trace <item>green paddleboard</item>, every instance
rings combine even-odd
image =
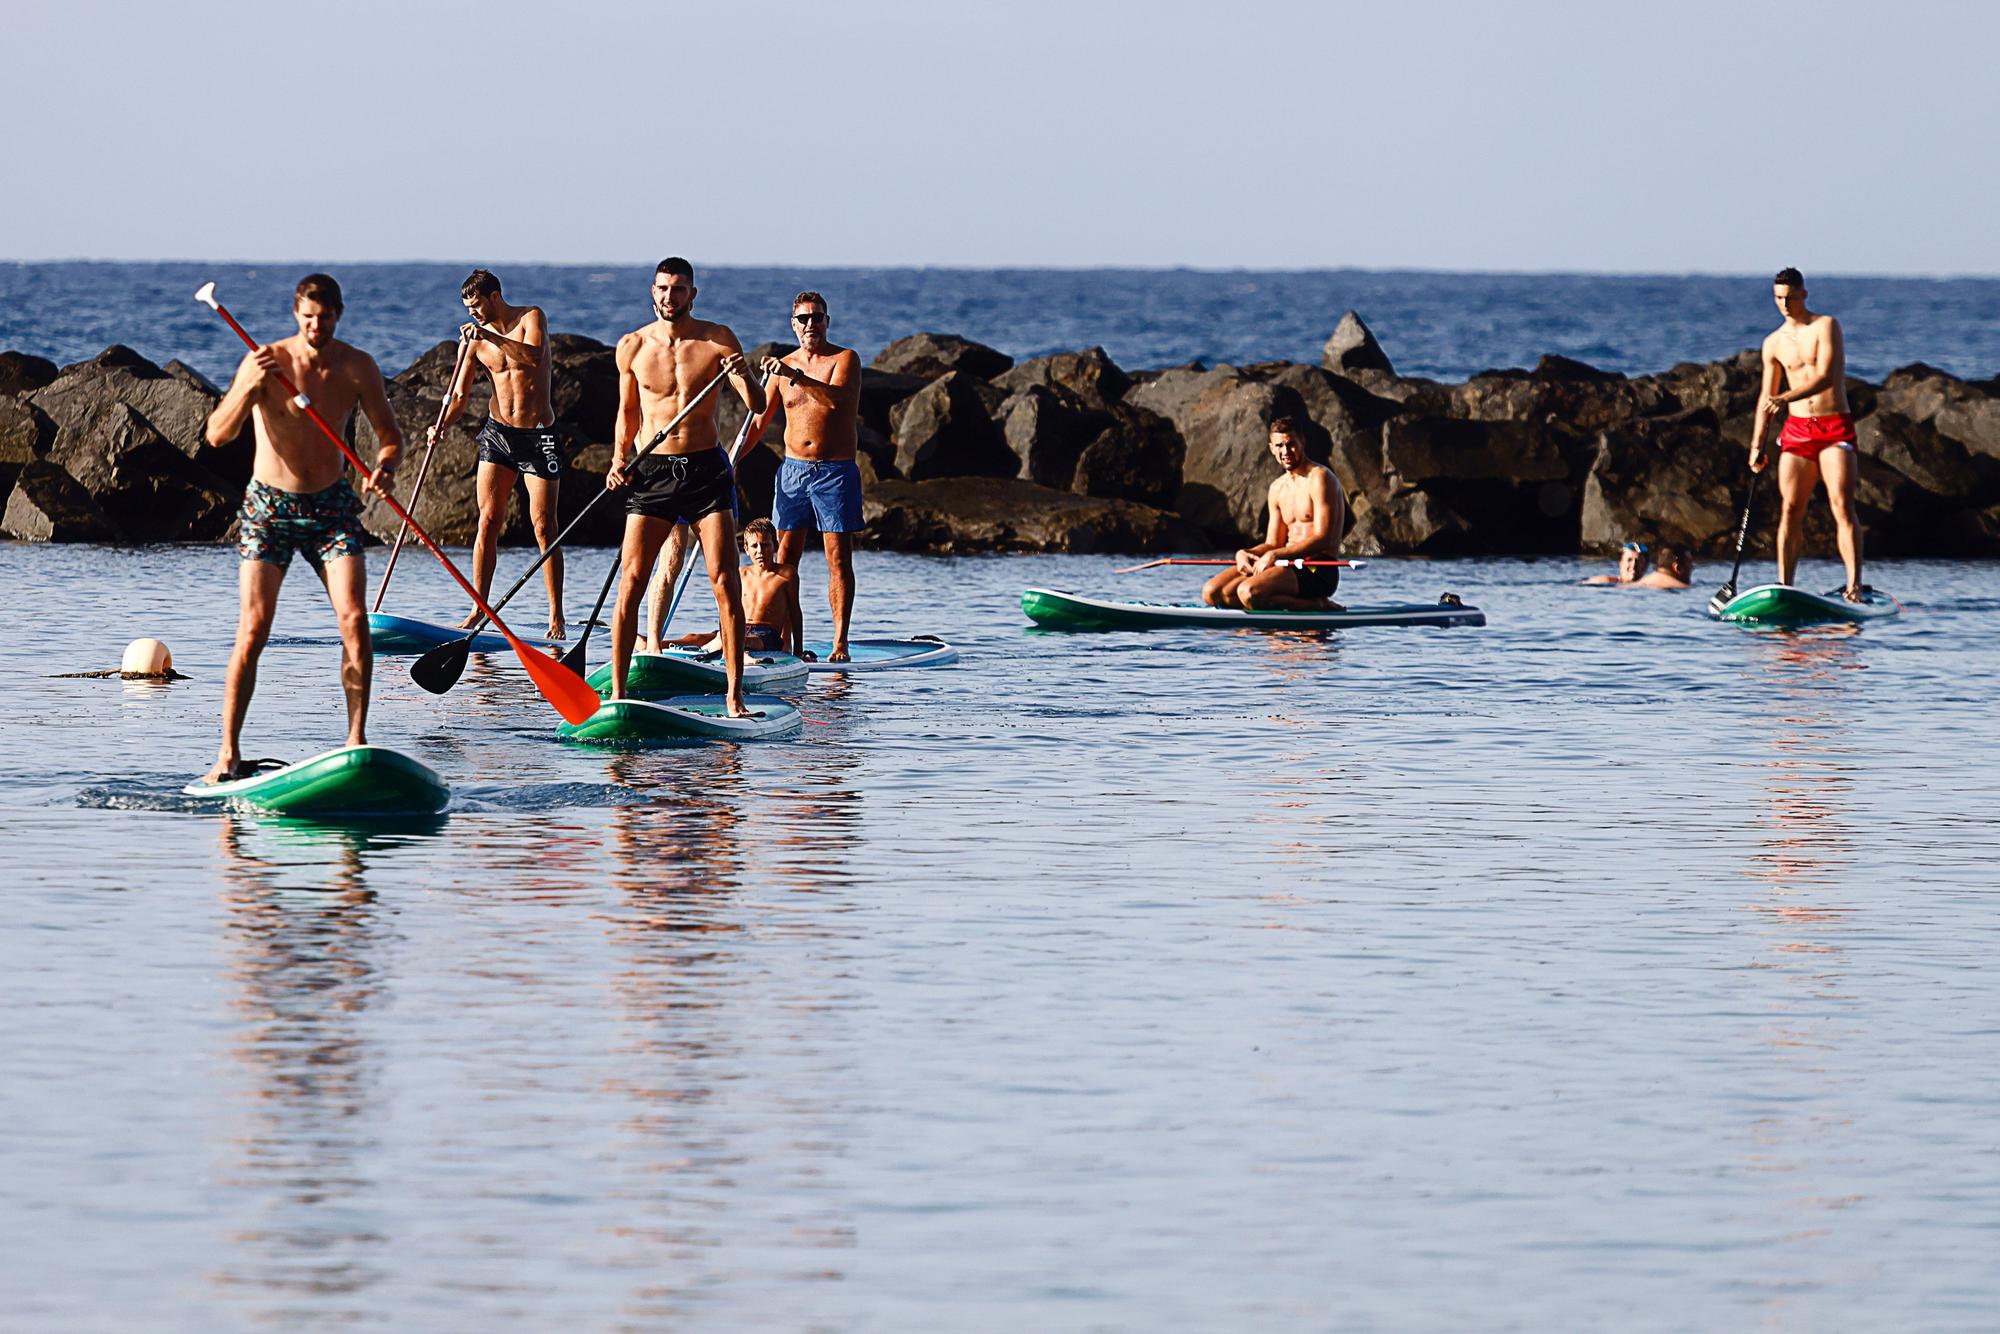
[[[1719,620],[1744,624],[1795,625],[1870,621],[1900,614],[1901,606],[1888,595],[1868,589],[1863,602],[1849,602],[1838,592],[1822,595],[1789,585],[1773,584],[1752,588],[1719,605],[1711,599],[1710,614]]]
[[[1356,606],[1337,611],[1251,611],[1194,604],[1175,604],[1111,600],[1046,589],[1029,589],[1021,596],[1022,611],[1039,627],[1067,630],[1141,629],[1173,627],[1288,629],[1340,629],[1387,625],[1484,626],[1484,613],[1447,593],[1438,603]]]
[[[650,698],[694,692],[720,693],[726,690],[726,671],[719,654],[706,654],[691,650],[674,649],[659,654],[635,653],[629,663],[626,684],[627,695]],[[792,689],[804,683],[809,672],[803,660],[788,654],[772,652],[747,654],[742,678],[744,691],[769,692]],[[610,692],[610,664],[606,662],[588,675],[587,681],[603,698]]]
[[[580,724],[561,723],[557,734],[565,740],[615,747],[632,747],[704,740],[766,740],[793,734],[803,727],[803,717],[794,705],[773,695],[747,695],[744,702],[752,712],[750,717],[729,718],[722,696],[694,693],[663,700],[623,699],[606,702],[593,717]]]
[[[250,807],[277,814],[302,817],[431,815],[445,808],[450,788],[434,770],[400,751],[373,745],[345,747],[243,778],[212,784],[196,782],[181,789],[185,795],[222,805]]]

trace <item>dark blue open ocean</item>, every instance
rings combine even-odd
[[[788,299],[802,287],[823,291],[831,301],[835,337],[870,357],[893,339],[922,330],[960,333],[1021,358],[1100,344],[1127,369],[1278,360],[1317,362],[1323,342],[1345,309],[1359,310],[1402,373],[1457,379],[1490,367],[1531,366],[1543,353],[1557,353],[1628,374],[1662,370],[1680,361],[1716,359],[1757,343],[1777,322],[1767,276],[1620,276],[1344,271],[1030,270],[701,268],[698,313],[734,326],[746,345],[787,338]],[[233,371],[241,350],[227,330],[190,297],[202,282],[215,279],[222,299],[261,337],[287,334],[290,288],[311,266],[173,262],[0,264],[0,346],[71,362],[122,342],[161,362],[177,356],[218,381]],[[2000,374],[2000,280],[1816,276],[1807,274],[1813,304],[1843,319],[1852,372],[1870,379],[1917,360],[1972,378]],[[349,313],[342,335],[372,352],[391,375],[434,343],[452,337],[462,314],[456,291],[471,263],[330,265],[346,290]],[[510,299],[544,305],[554,328],[608,341],[649,320],[649,267],[497,266]]]

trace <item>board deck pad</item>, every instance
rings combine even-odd
[[[212,784],[193,782],[182,789],[184,795],[229,806],[245,806],[283,815],[319,817],[432,815],[442,810],[449,799],[449,787],[436,772],[403,752],[371,745],[339,748],[298,762],[238,779]]]
[[[1791,585],[1769,584],[1745,590],[1719,608],[1711,605],[1710,614],[1720,621],[1744,624],[1797,625],[1868,621],[1896,616],[1902,608],[1891,596],[1870,589],[1862,603],[1848,602],[1840,591],[1819,595]]]
[[[848,646],[850,657],[848,662],[829,662],[827,656],[831,650],[831,641],[816,641],[806,646],[819,660],[807,662],[808,671],[815,673],[851,673],[949,665],[959,660],[958,649],[936,637],[925,635],[907,639],[880,638],[850,639]]]
[[[1021,597],[1022,611],[1039,626],[1051,629],[1079,630],[1189,627],[1281,629],[1338,629],[1393,625],[1482,626],[1487,622],[1483,612],[1447,593],[1437,603],[1354,606],[1338,611],[1251,611],[1194,604],[1177,604],[1104,599],[1046,589],[1027,589]]]
[[[626,693],[639,697],[655,697],[697,692],[724,692],[728,675],[719,655],[676,649],[657,654],[635,653],[627,666]],[[745,691],[773,692],[795,688],[807,679],[807,665],[800,659],[784,653],[753,653],[746,656],[742,680]],[[586,681],[604,698],[611,688],[611,667],[607,661],[589,674]]]
[[[593,717],[580,724],[562,723],[557,730],[561,739],[607,746],[640,746],[704,740],[767,740],[794,734],[803,728],[803,718],[796,706],[774,695],[746,695],[745,702],[753,716],[746,718],[729,718],[723,697],[711,694],[690,694],[657,700],[629,698],[606,702]]]

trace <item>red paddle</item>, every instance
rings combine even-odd
[[[529,677],[567,722],[580,725],[594,715],[602,703],[597,695],[585,681],[554,658],[524,642],[505,625],[440,548],[386,488],[377,493],[408,528],[431,551],[518,656]],[[367,477],[375,474],[313,408],[308,397],[299,391],[281,372],[273,377],[345,457]],[[214,296],[215,283],[209,282],[200,288],[194,298],[214,310],[253,352],[260,346]]]
[[[1219,559],[1165,558],[1134,566],[1117,569],[1114,573],[1126,573],[1164,566],[1230,566],[1236,564],[1233,560]],[[1361,568],[1365,566],[1365,561],[1349,560],[1294,558],[1282,558],[1270,562],[1275,566],[1296,568],[1313,567],[1332,567]]]

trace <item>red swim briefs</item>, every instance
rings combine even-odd
[[[1814,459],[1828,446],[1838,446],[1852,450],[1857,438],[1852,414],[1837,413],[1820,416],[1790,415],[1782,428],[1779,442],[1782,452]]]

